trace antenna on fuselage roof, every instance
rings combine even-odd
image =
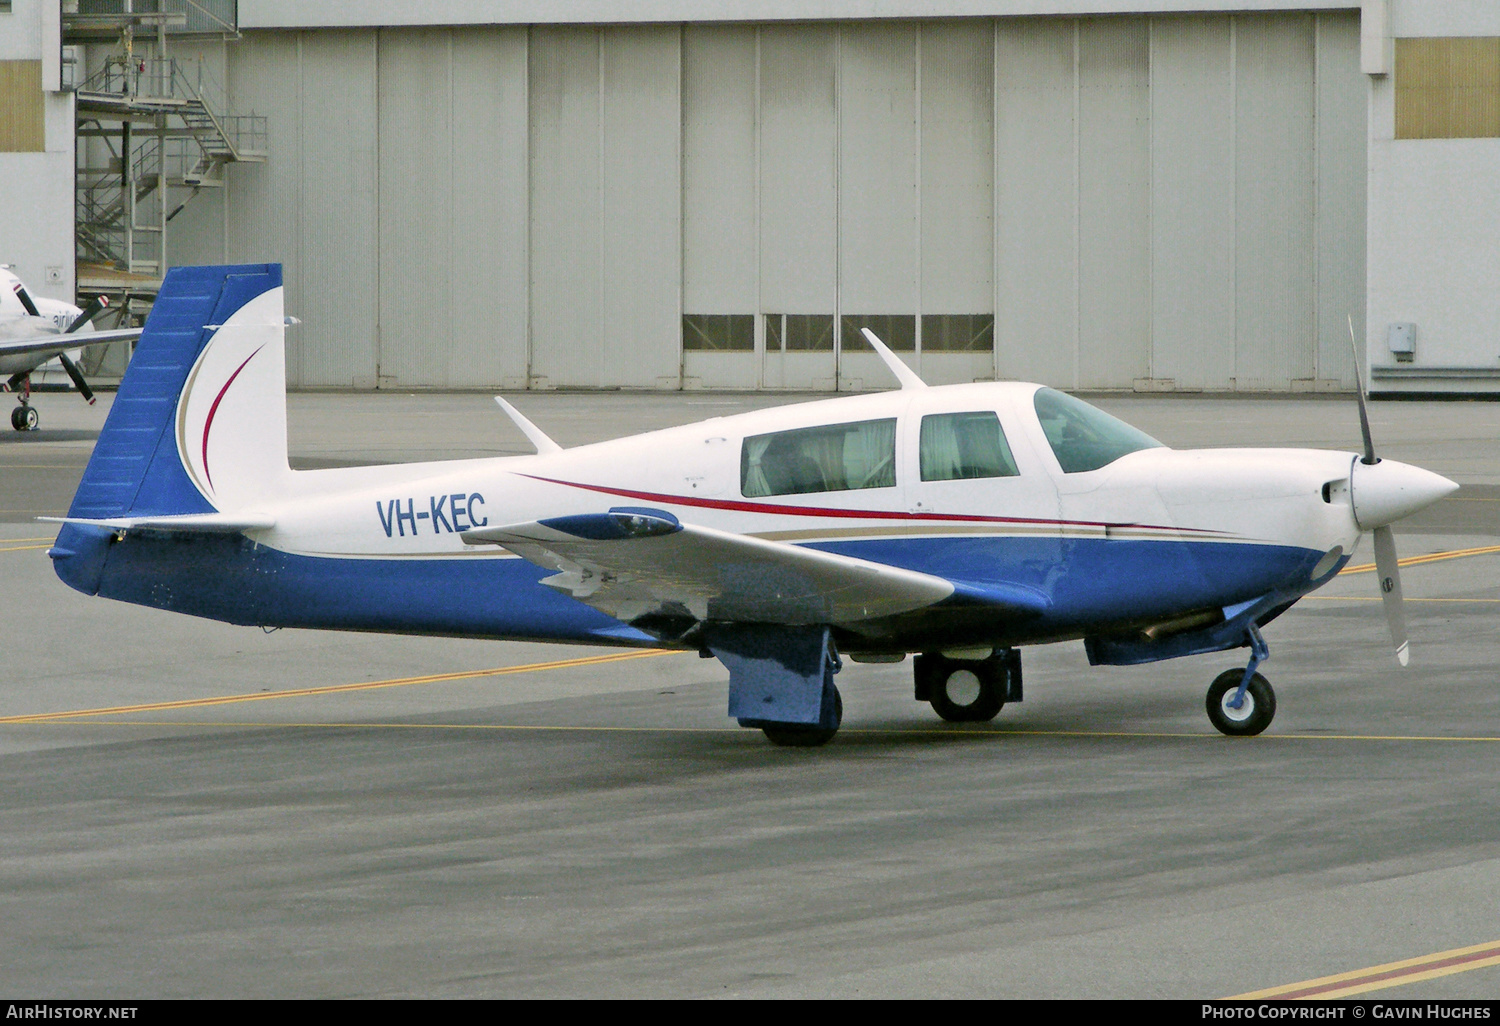
[[[562,447],[548,436],[539,428],[502,397],[494,396],[494,400],[534,445],[539,455],[562,451]]]
[[[862,333],[878,355],[899,381],[901,389],[926,388],[926,383],[899,358],[868,328],[861,328]]]

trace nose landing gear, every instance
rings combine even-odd
[[[1248,628],[1252,656],[1245,670],[1227,670],[1214,679],[1206,695],[1206,710],[1212,725],[1222,733],[1231,736],[1253,736],[1261,733],[1270,725],[1276,710],[1275,693],[1268,681],[1256,671],[1259,664],[1268,657],[1269,651],[1256,625],[1252,622]]]

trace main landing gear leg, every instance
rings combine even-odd
[[[1270,654],[1256,624],[1252,622],[1247,629],[1251,650],[1251,657],[1245,670],[1229,670],[1218,676],[1209,687],[1206,699],[1206,709],[1210,720],[1218,731],[1231,736],[1254,736],[1265,730],[1273,719],[1276,708],[1275,694],[1270,684],[1255,670]]]
[[[20,432],[36,430],[39,422],[39,415],[35,408],[30,405],[30,374],[18,374],[13,376],[7,384],[8,389],[14,391],[20,388],[19,405],[12,411],[11,422],[13,429]]]
[[[730,672],[728,713],[744,727],[761,729],[773,744],[790,747],[820,747],[833,739],[842,721],[842,698],[832,679],[842,666],[828,627],[777,627],[753,624],[713,624],[705,630],[705,646]]]

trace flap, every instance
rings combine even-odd
[[[943,578],[799,546],[680,523],[670,512],[622,506],[605,513],[564,517],[463,532],[466,544],[498,544],[537,565],[559,572],[543,582],[627,623],[649,614],[712,620],[796,625],[842,624],[895,615],[940,603],[954,594],[954,586]]]

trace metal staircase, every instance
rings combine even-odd
[[[266,120],[263,116],[227,114],[222,91],[209,77],[201,61],[167,57],[112,56],[77,89],[78,154],[76,228],[80,260],[158,279],[168,265],[167,225],[201,189],[223,186],[225,164],[266,160]]]

